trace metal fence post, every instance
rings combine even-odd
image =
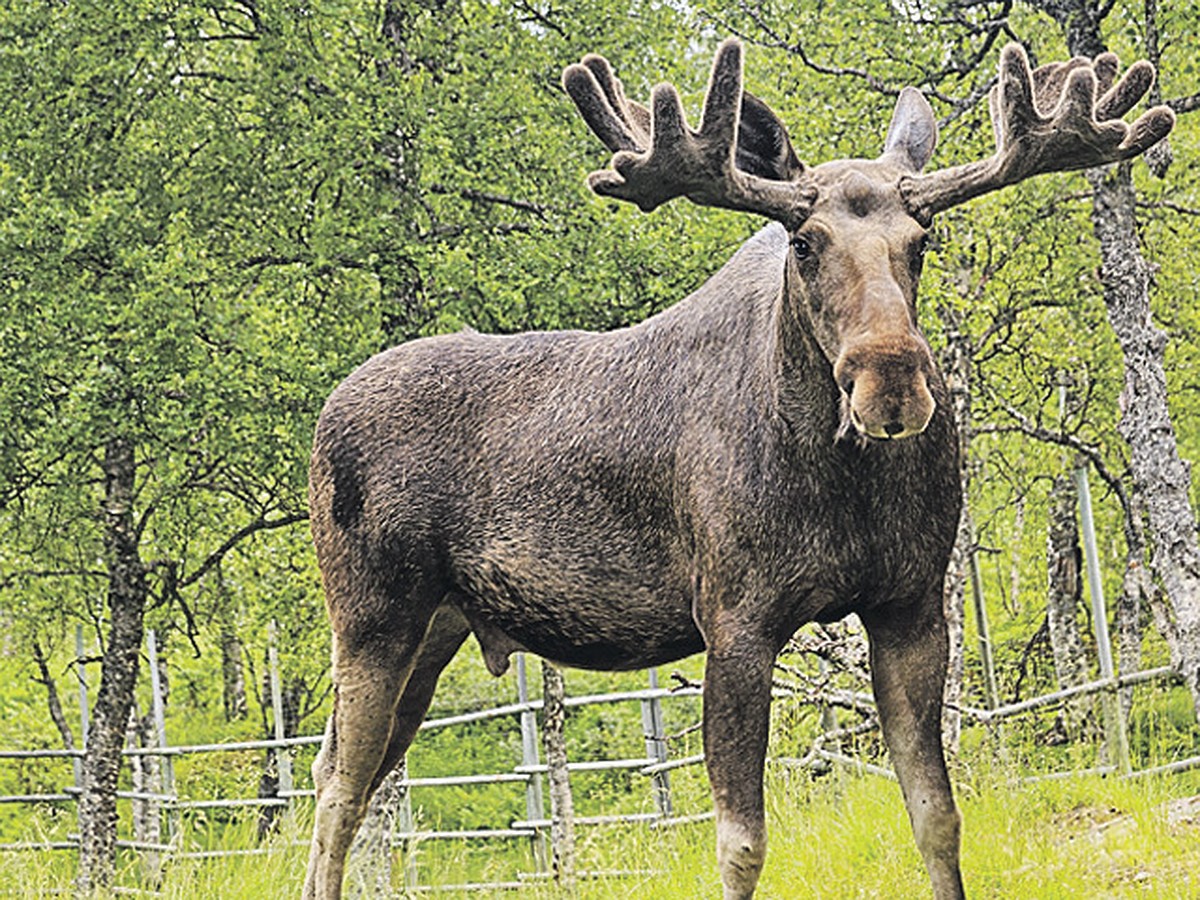
[[[653,696],[641,701],[642,724],[647,758],[656,760],[658,764],[667,762],[668,755],[661,703],[659,696]],[[669,818],[673,813],[669,776],[665,770],[651,774],[652,789],[656,811],[660,817]],[[658,690],[657,670],[652,667],[649,671],[649,686],[651,690]]]
[[[539,765],[538,737],[536,715],[531,709],[523,709],[520,715],[520,723],[522,739],[522,767],[535,767]],[[534,773],[529,775],[526,787],[526,820],[531,821],[542,821],[545,817],[541,774]],[[537,829],[531,844],[538,873],[549,872],[548,857],[544,829]],[[525,653],[517,653],[516,660],[518,691],[518,699],[521,704],[527,704],[529,700]]]
[[[1102,691],[1101,702],[1104,719],[1105,737],[1110,763],[1115,764],[1122,774],[1128,775],[1131,770],[1130,752],[1125,722],[1120,709],[1099,561],[1087,469],[1085,465],[1080,465],[1074,471],[1078,494],[1088,584],[1101,678],[1111,682],[1111,687]]]
[[[999,693],[995,670],[994,658],[981,575],[975,546],[976,540],[973,523],[969,525],[970,545],[968,549],[968,566],[973,604],[982,661],[984,669],[986,697],[989,710],[999,707]]]
[[[277,646],[278,636],[278,622],[272,619],[268,627],[268,661],[273,717],[273,729],[275,740],[281,742],[280,746],[276,748],[275,755],[277,769],[279,794],[287,800],[287,811],[291,813],[293,786],[291,750],[281,744],[287,737],[282,698],[282,688]]]
[[[398,778],[402,788],[397,810],[397,825],[400,833],[410,837],[415,829],[415,820],[413,815],[407,759],[402,759],[398,765]],[[404,854],[404,870],[403,875],[405,888],[412,891],[418,887],[419,879],[416,854],[413,850],[416,842],[409,837],[405,837],[402,843]]]

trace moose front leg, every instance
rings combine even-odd
[[[941,608],[941,596],[939,590],[909,610],[884,609],[863,618],[869,636],[872,679],[885,742],[900,783],[917,844],[928,871],[936,900],[961,900],[964,894],[959,865],[960,817],[955,805],[943,755],[941,718],[948,649],[947,629]]]
[[[769,726],[770,685],[775,649],[764,642],[732,635],[728,640],[710,641],[705,672],[703,695],[703,730],[706,761],[716,813],[717,857],[726,900],[750,900],[765,861],[766,843],[763,796],[763,776]]]

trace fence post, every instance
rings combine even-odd
[[[1079,499],[1081,524],[1092,613],[1101,677],[1113,683],[1101,693],[1101,699],[1109,761],[1116,765],[1122,774],[1129,774],[1131,770],[1130,752],[1126,727],[1120,708],[1101,577],[1087,469],[1086,464],[1075,468],[1075,477]]]
[[[408,782],[409,778],[407,759],[403,758],[397,766],[397,777],[402,789],[397,811],[397,829],[406,836],[412,835],[415,829],[415,822],[412,809],[411,790]],[[404,886],[410,891],[414,891],[419,883],[419,875],[417,865],[417,855],[413,850],[415,843],[411,837],[404,837],[402,844],[404,855]]]
[[[823,698],[819,704],[821,729],[826,734],[836,731],[838,725],[837,712],[833,706]],[[818,661],[819,678],[822,684],[827,686],[831,675],[831,667],[829,661],[823,656],[819,656]]]
[[[551,840],[554,876],[561,888],[569,893],[575,889],[575,841],[573,801],[569,779],[565,738],[565,683],[561,672],[550,662],[543,660],[543,732],[551,797]]]
[[[668,750],[665,738],[661,701],[657,695],[641,701],[642,721],[647,758],[653,759],[660,763],[665,763],[668,758]],[[651,775],[653,796],[656,810],[661,818],[670,818],[673,812],[670,790],[669,775],[665,770]],[[649,686],[651,690],[658,690],[657,670],[652,667],[649,671]]]
[[[985,678],[986,699],[989,710],[999,707],[999,694],[995,670],[994,658],[981,575],[975,546],[976,540],[973,523],[968,525],[970,540],[970,545],[967,550],[971,589],[979,643]]]
[[[282,688],[277,647],[278,633],[278,622],[272,619],[268,627],[268,661],[273,717],[274,740],[281,742],[287,738],[282,698]],[[286,811],[291,812],[293,787],[291,751],[281,744],[276,750],[275,756],[278,776],[278,793],[287,800]]]
[[[155,725],[156,741],[159,749],[165,750],[167,746],[165,727],[165,713],[163,693],[158,661],[156,638],[155,630],[147,630],[147,651],[151,683],[152,703],[152,713]],[[180,813],[174,802],[178,800],[173,766],[173,757],[164,753],[159,759],[163,793],[171,798],[166,814],[168,828],[169,842],[172,846],[178,846],[181,830]]]
[[[525,709],[520,713],[520,723],[522,738],[522,766],[539,766],[538,741],[536,714],[531,710]],[[529,776],[526,786],[526,817],[530,822],[545,819],[541,774],[534,773]],[[537,872],[543,873],[549,870],[545,837],[542,829],[537,829],[531,843]],[[519,703],[524,704],[530,702],[524,653],[517,653],[516,658]]]

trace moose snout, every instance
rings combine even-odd
[[[880,440],[905,438],[919,434],[926,429],[936,406],[927,380],[934,366],[928,350],[919,340],[906,338],[863,342],[845,348],[834,365],[834,376],[843,394],[843,433],[851,427],[860,434]]]

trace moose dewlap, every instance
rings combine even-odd
[[[1099,165],[1139,155],[1172,129],[1170,110],[1154,108],[1129,125],[1120,120],[1151,86],[1153,67],[1137,62],[1120,80],[1111,54],[1031,69],[1020,46],[1005,47],[991,104],[997,147],[991,158],[924,174],[938,132],[928,102],[913,88],[901,93],[880,157],[804,166],[774,112],[742,89],[742,47],[729,40],[718,51],[698,131],[687,126],[675,88],[656,86],[649,108],[629,101],[605,59],[592,55],[565,70],[563,84],[591,129],[614,154],[610,169],[590,175],[592,190],[651,210],[675,197],[760,214],[774,220],[694,294],[637,326],[608,333],[542,333],[495,337],[466,333],[413,341],[370,359],[332,393],[317,425],[310,477],[312,527],[334,636],[335,706],[314,771],[318,801],[305,898],[339,898],[346,852],[375,787],[402,758],[427,710],[439,675],[469,633],[476,634],[491,672],[504,672],[510,652],[525,648],[566,665],[621,669],[651,666],[704,650],[704,744],[716,815],[717,857],[726,900],[751,897],[765,859],[763,780],[773,659],[803,623],[859,613],[869,635],[873,683],[883,731],[937,899],[960,898],[959,821],[943,759],[940,722],[947,649],[941,586],[960,511],[957,443],[945,386],[916,320],[915,302],[926,229],[936,212],[1039,173]]]

